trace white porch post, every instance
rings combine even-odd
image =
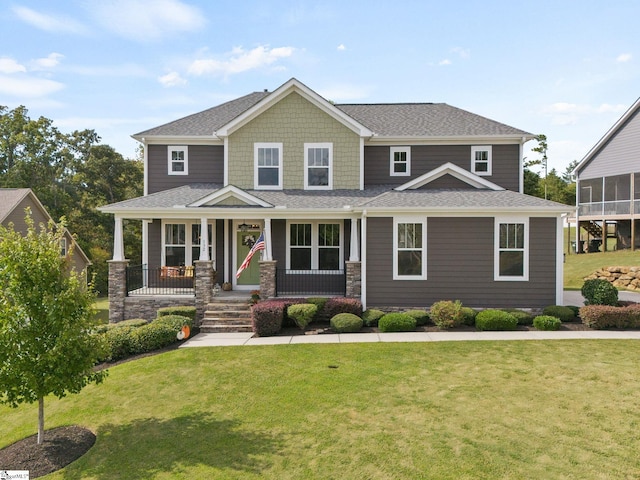
[[[123,229],[123,225],[122,218],[118,216],[115,216],[114,237],[113,257],[112,260],[117,261],[124,261],[124,252]]]
[[[263,234],[264,232],[265,248],[263,258],[263,260],[270,261],[272,260],[272,253],[271,230],[271,218],[265,218],[264,223],[264,229]]]
[[[200,254],[199,261],[206,261],[210,260],[209,255],[209,248],[208,229],[208,225],[207,218],[201,218],[200,241]]]
[[[350,250],[349,261],[360,261],[359,244],[358,219],[352,217],[351,222]]]

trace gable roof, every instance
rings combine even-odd
[[[478,137],[486,138],[497,137],[528,140],[536,137],[530,133],[443,103],[399,103],[377,104],[333,104],[293,77],[272,92],[255,92],[217,106],[135,134],[132,137],[140,141],[147,137],[206,137],[214,139],[227,135],[251,120],[277,102],[291,93],[296,92],[322,110],[364,137],[381,138],[407,139],[414,138],[443,139],[461,138],[470,139]]]
[[[618,133],[629,119],[640,109],[640,97],[634,103],[621,117],[589,151],[572,172],[573,175],[575,175],[588,164],[608,141]]]
[[[450,162],[444,164],[412,180],[395,188],[398,191],[403,191],[409,189],[417,189],[445,175],[449,175],[457,179],[470,186],[477,188],[486,188],[492,190],[504,190],[503,188],[492,182],[468,171]]]

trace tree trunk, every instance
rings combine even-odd
[[[44,398],[39,396],[38,403],[38,431],[37,444],[39,445],[44,442]]]

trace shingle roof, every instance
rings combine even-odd
[[[507,190],[497,191],[485,189],[442,189],[436,190],[422,189],[397,191],[390,185],[380,185],[362,190],[330,190],[324,191],[290,190],[267,191],[255,190],[246,190],[247,193],[263,200],[274,207],[284,207],[288,209],[314,210],[343,209],[347,206],[354,208],[389,209],[428,209],[464,210],[481,209],[485,210],[500,209],[527,209],[562,211],[569,211],[572,207]],[[171,209],[177,207],[185,207],[223,188],[220,184],[191,184],[113,204],[107,206],[109,211],[121,210]],[[238,209],[244,206],[227,206],[221,205],[214,208]],[[207,207],[191,207],[195,209]]]
[[[157,127],[152,128],[141,132],[134,135],[134,137],[157,136],[212,136],[214,132],[253,106],[270,93],[267,92],[255,92],[209,109],[182,118]]]
[[[398,104],[339,104],[335,106],[379,135],[396,137],[409,136],[443,137],[466,136],[531,135],[530,133],[509,126],[467,111],[442,103],[402,103]]]
[[[15,189],[9,188],[2,188],[0,191],[0,222],[4,221],[5,219],[29,193],[31,189],[25,188],[19,188]]]

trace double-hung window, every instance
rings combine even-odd
[[[62,257],[66,257],[68,252],[67,243],[67,239],[65,238],[61,238],[60,243],[60,247],[61,251],[60,256]]]
[[[184,146],[168,146],[168,175],[188,175],[188,147]]]
[[[495,218],[495,263],[494,267],[495,271],[495,280],[500,281],[527,281],[529,273],[528,223],[528,219]]]
[[[287,256],[287,269],[299,272],[315,270],[330,271],[340,271],[343,257],[342,243],[342,234],[341,223],[319,222],[311,223],[288,223]]]
[[[427,276],[426,263],[426,219],[406,218],[394,218],[394,231],[393,278],[396,280],[426,280]]]
[[[254,143],[254,187],[257,189],[282,189],[283,185],[282,154],[283,150],[282,143]]]
[[[305,174],[304,185],[305,189],[332,189],[332,183],[333,145],[330,143],[307,143],[304,145],[305,153]]]
[[[165,261],[164,265],[169,266],[184,266],[186,259],[186,224],[165,224],[164,249],[165,257]]]
[[[410,176],[411,172],[411,147],[390,147],[390,176]]]
[[[488,176],[492,175],[492,146],[471,146],[471,171],[477,175],[482,176]]]

